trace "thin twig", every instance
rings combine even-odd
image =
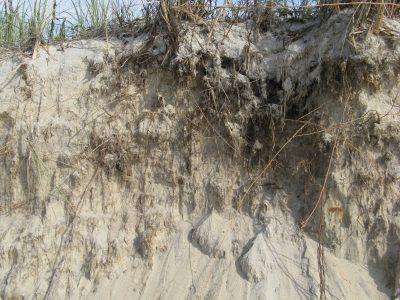
[[[272,164],[273,162],[279,155],[292,141],[295,137],[297,137],[300,132],[304,129],[307,124],[303,124],[286,142],[275,154],[269,161],[264,168],[256,177],[252,182],[242,197],[239,201],[238,205],[238,209],[240,209],[242,205],[244,200],[257,181],[259,181],[261,177],[269,168]]]
[[[301,222],[301,229],[304,229],[307,224],[314,214],[319,204],[322,200],[326,187],[327,182],[330,174],[330,171],[333,159],[333,156],[337,147],[338,139],[339,134],[337,134],[335,140],[331,153],[329,161],[327,170],[325,174],[323,185],[320,191],[318,199],[313,209],[310,214],[306,220]]]

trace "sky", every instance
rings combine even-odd
[[[134,7],[140,10],[143,5],[143,3],[153,2],[158,2],[158,0],[113,0],[118,2],[127,4],[128,3],[133,2]],[[60,0],[62,1],[58,1],[58,4],[60,11],[66,11],[73,8],[72,1],[70,0]],[[223,5],[224,1],[225,0],[217,0],[217,4],[219,5]],[[49,5],[52,5],[53,0],[47,0],[50,2]],[[82,4],[85,0],[81,0]],[[106,2],[110,0],[105,0]],[[103,1],[101,0],[96,0],[99,1]],[[31,2],[34,0],[30,0]]]

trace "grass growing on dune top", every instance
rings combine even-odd
[[[376,19],[374,32],[378,32],[384,15],[398,17],[400,9],[399,0],[385,0],[390,2],[368,0],[362,4],[358,2],[346,3],[339,0],[292,0],[291,3],[286,0],[155,0],[22,0],[0,0],[0,48],[22,49],[58,40],[62,40],[82,36],[99,36],[107,34],[109,29],[125,28],[139,18],[143,19],[148,26],[161,21],[180,20],[207,20],[207,19],[236,21],[254,19],[270,22],[276,20],[295,20],[302,21],[312,18],[322,17],[339,11],[344,8],[351,8],[365,19]]]

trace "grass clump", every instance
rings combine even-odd
[[[47,8],[48,4],[48,0],[36,0],[30,1],[20,0],[16,1],[8,0],[9,1],[4,1],[0,8],[0,45],[3,46],[18,47],[25,45],[33,40],[41,40],[44,38],[45,30],[50,19]]]
[[[110,1],[102,0],[85,0],[83,1],[72,1],[74,12],[69,14],[71,18],[70,22],[72,31],[76,33],[84,32],[90,30],[105,30],[109,22],[109,15]]]
[[[9,45],[15,44],[25,40],[27,35],[28,29],[28,24],[26,20],[27,12],[27,7],[25,6],[25,2],[18,1],[15,7],[12,5],[12,1],[4,1],[0,7],[0,42],[3,46],[4,44]]]

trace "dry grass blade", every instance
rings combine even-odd
[[[323,199],[324,193],[326,189],[326,185],[329,177],[333,159],[334,154],[337,148],[339,134],[336,131],[336,136],[334,144],[332,148],[328,165],[325,175],[323,184],[321,189],[319,195],[317,202],[314,208],[307,219],[305,221],[301,221],[301,229],[303,230],[310,220],[318,207],[319,207],[320,211],[319,225],[318,238],[318,247],[317,251],[318,263],[318,268],[320,283],[320,300],[326,300],[326,293],[325,270],[325,260],[323,242],[324,238],[325,226],[324,202]]]
[[[381,25],[383,20],[385,7],[384,6],[384,0],[379,0],[379,3],[383,5],[379,5],[377,9],[377,14],[375,19],[374,30],[375,33],[379,33],[381,29]]]
[[[176,22],[176,15],[177,14],[172,11],[171,6],[168,0],[161,0],[160,3],[160,13],[163,20],[167,28],[167,30],[171,44],[173,53],[177,48],[177,41],[179,32],[179,28]]]
[[[213,131],[228,147],[232,149],[235,154],[236,155],[243,158],[240,154],[240,151],[237,149],[222,136],[218,131],[211,123],[201,108],[196,102],[195,104],[196,106],[199,110],[206,121],[208,125]]]
[[[313,209],[307,219],[303,221],[301,221],[301,229],[304,229],[314,214],[316,210],[319,206],[323,204],[322,201],[326,186],[330,173],[331,168],[333,160],[333,156],[335,152],[337,147],[338,139],[339,134],[336,134],[336,136],[334,144],[331,152],[329,161],[327,169],[325,175],[323,184],[321,189],[319,195],[318,199]]]
[[[307,124],[303,124],[286,142],[275,154],[268,162],[261,172],[259,173],[246,190],[244,194],[239,201],[238,206],[238,210],[242,207],[244,200],[255,184],[260,180],[263,175],[270,167],[275,160],[286,147],[291,143],[294,138],[298,136],[301,131],[305,128]]]

